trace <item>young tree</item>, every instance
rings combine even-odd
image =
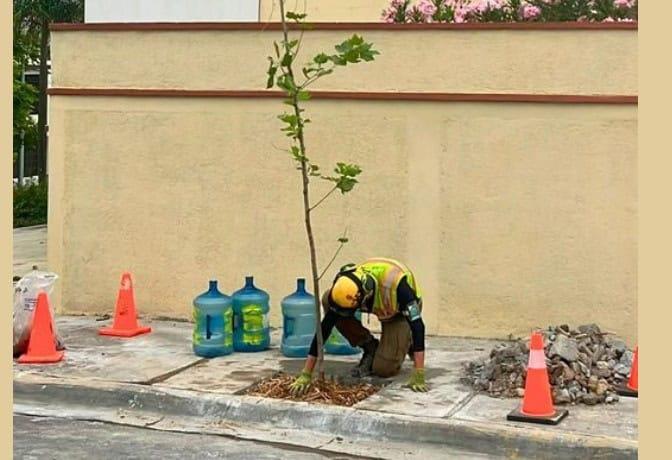
[[[278,117],[284,124],[282,130],[291,140],[289,152],[296,163],[302,179],[302,190],[305,228],[309,246],[315,303],[318,352],[318,370],[320,378],[324,379],[323,362],[323,339],[321,331],[321,318],[319,281],[334,260],[344,244],[348,241],[345,234],[338,240],[340,244],[334,256],[322,272],[318,272],[318,265],[311,219],[311,212],[338,189],[343,194],[351,191],[358,182],[356,178],[361,172],[359,165],[339,162],[336,166],[333,175],[325,175],[320,172],[320,167],[307,156],[305,129],[310,120],[304,116],[305,110],[300,105],[311,98],[307,87],[323,77],[332,73],[337,67],[367,61],[372,61],[378,53],[371,43],[366,43],[361,36],[356,35],[335,46],[335,54],[320,53],[301,68],[301,76],[295,72],[295,65],[302,42],[304,30],[310,27],[304,22],[306,13],[285,12],[285,0],[279,0],[283,36],[280,44],[274,42],[275,57],[269,56],[267,88],[276,86],[285,92],[286,98],[283,102],[292,108]],[[316,178],[333,182],[333,186],[328,193],[312,205],[310,199],[310,180]],[[292,29],[301,31],[298,39],[290,39],[289,33],[290,25]]]

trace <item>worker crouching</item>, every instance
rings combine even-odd
[[[403,264],[392,259],[374,258],[357,265],[352,264],[341,267],[331,287],[323,296],[322,303],[325,313],[321,326],[323,339],[329,337],[334,327],[354,346],[363,348],[363,355],[359,363],[351,372],[353,378],[374,375],[385,378],[397,375],[407,354],[412,357],[415,369],[407,385],[414,391],[427,391],[424,369],[425,326],[421,316],[422,300],[419,288],[412,272]],[[313,371],[317,358],[317,338],[315,335],[303,370],[291,385],[293,394],[305,393],[310,385]],[[355,316],[357,310],[375,315],[381,321],[382,331],[379,342]]]

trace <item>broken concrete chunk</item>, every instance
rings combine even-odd
[[[605,342],[615,353],[619,357],[626,351],[627,347],[624,341],[616,337],[610,335],[606,337]]]
[[[558,356],[568,362],[576,361],[578,358],[578,350],[576,342],[574,339],[563,335],[558,335],[555,341],[550,348],[549,353],[550,356]]]
[[[596,375],[592,375],[588,380],[588,382],[587,386],[590,390],[595,391],[596,391],[598,382],[599,380],[597,376]]]
[[[564,368],[563,373],[563,378],[565,382],[567,382],[571,381],[575,378],[576,374],[574,370],[568,366]]]
[[[590,335],[601,334],[601,330],[597,324],[593,323],[589,324],[578,326],[577,331],[578,329],[579,333]]]
[[[614,372],[623,376],[625,376],[629,375],[630,371],[630,367],[620,363],[619,363],[614,366]]]
[[[619,361],[620,364],[623,364],[629,367],[632,365],[633,356],[633,352],[629,350],[626,350],[622,355]]]
[[[611,370],[609,367],[607,362],[602,361],[598,361],[594,370],[594,373],[599,377],[607,377],[611,375]]]
[[[600,402],[600,398],[601,397],[596,394],[592,393],[589,393],[582,396],[581,401],[585,404],[590,405],[594,405]]]
[[[607,381],[603,380],[598,381],[596,388],[596,391],[595,391],[597,395],[604,395],[610,388],[610,386]]]
[[[558,391],[554,392],[553,397],[554,395],[553,399],[555,404],[567,404],[571,402],[572,400],[571,395],[570,397],[570,393],[566,388]]]

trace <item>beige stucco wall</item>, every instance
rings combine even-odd
[[[355,192],[347,197],[334,196],[315,213],[320,262],[328,261],[345,226],[351,238],[335,265],[379,255],[399,258],[412,266],[424,288],[427,326],[431,334],[500,337],[551,324],[595,321],[635,343],[637,323],[637,105],[333,101],[313,100],[307,107],[313,122],[308,133],[309,155],[327,169],[337,161],[357,161],[365,171]],[[77,97],[51,96],[50,157],[49,266],[61,276],[54,300],[61,312],[112,312],[121,270],[134,272],[138,304],[142,314],[189,317],[192,298],[206,288],[209,277],[217,277],[226,293],[238,288],[249,273],[271,294],[273,325],[280,325],[279,300],[292,291],[297,276],[309,276],[308,253],[303,230],[299,177],[281,148],[287,145],[276,116],[284,107],[278,99]],[[381,59],[323,85],[331,89],[578,94],[636,94],[636,33],[524,32],[500,35],[517,41],[505,59],[490,50],[493,45],[478,34],[462,35],[444,31],[435,37],[453,57],[461,46],[471,47],[471,61],[432,61],[422,49],[434,46],[428,35],[382,32],[374,39],[389,56],[391,48],[407,54],[399,61]],[[54,86],[213,89],[259,89],[264,73],[263,63],[243,64],[272,38],[253,32],[54,33]],[[337,32],[311,32],[318,41],[337,42]],[[328,185],[317,182],[313,191],[318,198]],[[521,58],[526,55],[539,57],[537,66]],[[535,54],[540,47],[556,55]]]
[[[364,169],[361,186],[348,198],[335,197],[315,215],[320,261],[326,261],[345,225],[350,227],[351,242],[338,259],[339,264],[377,254],[403,259],[416,271],[426,293],[426,317],[430,333],[499,337],[549,323],[595,321],[632,339],[636,332],[636,112],[634,107],[503,104],[371,103],[314,101],[308,106],[314,123],[308,136],[311,155],[325,167],[339,160],[357,161]],[[102,312],[111,310],[121,269],[135,273],[139,306],[144,313],[187,317],[192,297],[204,289],[208,278],[215,275],[228,293],[240,286],[244,274],[252,273],[273,298],[273,324],[279,324],[278,301],[292,290],[294,278],[308,273],[298,177],[286,155],[274,148],[284,146],[275,116],[281,105],[273,100],[240,101],[225,99],[147,99],[52,97],[53,116],[51,177],[65,177],[54,186],[50,218],[49,263],[61,275],[62,307],[69,312]],[[316,196],[325,190],[323,184],[315,184]]]
[[[435,31],[367,31],[359,32],[381,52],[374,63],[348,67],[314,85],[314,89],[365,91],[426,91],[464,93],[604,94],[628,95],[637,93],[637,31],[497,31],[439,30]],[[78,32],[56,32],[53,37],[53,86],[62,87],[220,89],[264,89],[266,84],[267,56],[273,53],[273,40],[280,40],[280,32],[229,31],[169,32]],[[307,32],[301,55],[306,61],[319,52],[329,50],[356,31],[319,31]]]
[[[304,12],[308,14],[307,20],[315,22],[325,22],[329,21],[348,22],[376,22],[380,20],[382,10],[389,6],[389,1],[385,0],[297,0],[295,1],[286,2],[286,7],[287,11]],[[278,0],[260,0],[260,20],[263,22],[280,20]]]

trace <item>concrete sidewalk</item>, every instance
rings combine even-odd
[[[349,408],[268,399],[242,395],[243,391],[258,380],[279,371],[297,373],[304,360],[284,358],[279,351],[279,332],[274,331],[271,350],[259,353],[235,353],[229,356],[208,360],[193,355],[191,348],[191,324],[153,320],[153,333],[130,339],[103,338],[95,332],[104,323],[89,317],[62,317],[56,322],[67,347],[65,360],[59,364],[40,366],[14,365],[15,412],[36,415],[68,414],[74,418],[99,420],[176,431],[217,433],[247,439],[255,439],[328,449],[335,452],[384,458],[468,458],[480,456],[491,458],[637,458],[637,399],[623,398],[614,405],[569,407],[570,415],[558,427],[506,422],[506,414],[518,404],[518,400],[500,400],[476,394],[459,382],[462,363],[487,353],[497,341],[435,337],[428,337],[427,374],[431,390],[428,394],[414,393],[403,387],[413,366],[407,361],[400,376],[378,382],[386,385],[379,393]],[[344,375],[358,357],[328,357],[324,367],[329,375]]]

